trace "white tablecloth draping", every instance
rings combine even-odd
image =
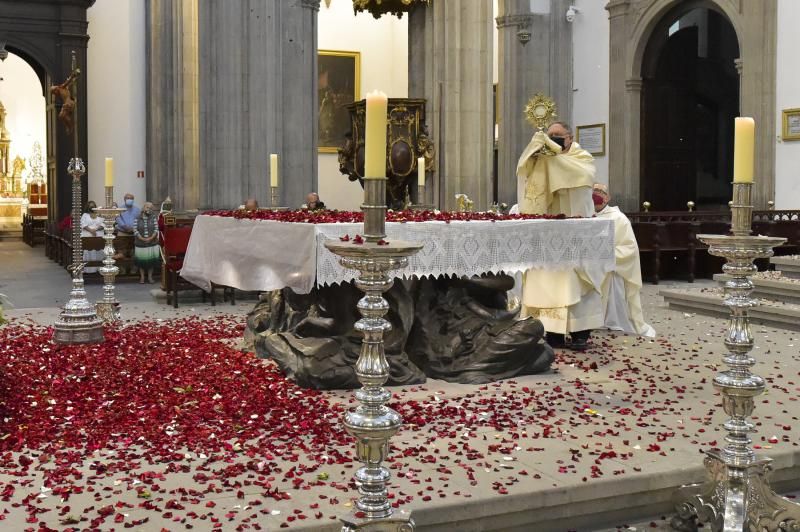
[[[595,279],[614,269],[614,233],[612,221],[596,219],[569,219],[565,220],[515,220],[495,221],[386,223],[387,239],[423,242],[425,247],[409,261],[409,267],[397,273],[398,277],[436,277],[442,275],[472,276],[484,273],[514,273],[533,268],[558,270],[583,268]],[[202,288],[209,289],[211,282],[249,291],[268,291],[288,287],[298,293],[309,293],[316,282],[320,286],[350,281],[355,278],[356,272],[342,268],[337,258],[324,247],[325,239],[337,239],[345,235],[352,237],[362,232],[362,224],[354,223],[313,224],[241,219],[215,216],[197,216],[180,276]]]

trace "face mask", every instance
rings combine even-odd
[[[88,205],[88,209],[90,212],[93,211],[96,207],[96,205],[92,204],[90,204]]]
[[[133,206],[134,200],[132,199],[127,199],[125,200],[125,204],[128,208],[129,207]]]
[[[592,199],[595,206],[603,205],[604,201],[605,203],[605,198],[597,193],[593,193],[592,195]]]
[[[551,139],[563,149],[564,149],[565,145],[565,138],[561,137],[551,137]]]

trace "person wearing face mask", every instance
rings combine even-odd
[[[81,237],[100,237],[104,236],[104,229],[102,217],[95,213],[96,203],[90,200],[84,208],[80,223],[81,227]],[[103,250],[83,250],[83,262],[86,263],[99,261],[103,261],[104,255]],[[88,266],[84,268],[84,273],[94,273],[98,271],[98,266]]]
[[[537,131],[521,155],[517,166],[518,188],[518,211],[523,214],[562,214],[572,217],[590,217],[594,215],[592,196],[595,169],[593,157],[572,140],[572,132],[566,123],[554,121],[545,132]],[[604,272],[587,271],[582,268],[564,271],[532,270],[525,272],[522,288],[521,317],[533,316],[542,322],[547,332],[547,341],[553,347],[565,347],[581,351],[587,349],[591,330],[603,326],[603,313],[600,289]]]
[[[613,220],[615,230],[615,252],[616,270],[606,274],[601,287],[603,306],[605,313],[604,326],[610,329],[641,336],[655,337],[655,330],[644,321],[640,295],[642,283],[638,245],[629,219],[622,213],[618,207],[609,205],[610,197],[607,186],[596,182],[593,187],[592,197],[597,217]]]
[[[138,219],[141,213],[141,209],[134,204],[134,195],[131,193],[126,193],[124,197],[124,206],[125,210],[116,218],[116,228],[118,233],[130,235],[134,233],[137,217]]]
[[[160,253],[158,245],[158,238],[159,234],[157,216],[154,211],[152,202],[146,202],[143,206],[140,216],[137,218],[134,230],[134,261],[139,271],[140,284],[144,284],[146,276],[149,283],[153,284],[153,271],[160,263]]]

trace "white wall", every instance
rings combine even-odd
[[[88,156],[87,173],[89,177],[88,196],[100,205],[104,203],[104,158],[113,156],[115,177],[114,188],[115,200],[121,204],[125,192],[133,193],[139,206],[149,199],[145,197],[145,179],[137,178],[137,171],[145,170],[146,114],[145,0],[98,0],[88,11],[89,33],[87,74],[88,84]]]
[[[572,3],[580,10],[573,23],[573,47],[574,53],[573,76],[573,115],[571,121],[573,128],[577,126],[602,123],[606,125],[606,155],[609,151],[608,141],[609,93],[609,25],[608,14],[605,8],[605,2],[596,0],[576,0]],[[597,181],[608,184],[608,155],[596,157]]]
[[[323,50],[358,51],[361,55],[361,99],[368,93],[378,88],[390,97],[407,98],[408,84],[408,16],[404,15],[402,19],[391,16],[385,16],[377,20],[367,13],[354,14],[351,2],[346,0],[332,0],[330,8],[326,8],[323,0],[319,13],[318,47]],[[358,182],[351,182],[339,172],[337,154],[319,153],[319,195],[329,208],[358,210],[363,198],[363,192]]]
[[[25,159],[26,167],[23,177],[27,175],[30,165],[29,159],[32,155],[34,142],[38,141],[42,147],[43,166],[42,171],[46,176],[46,159],[47,155],[46,138],[46,101],[42,92],[42,87],[34,70],[21,58],[9,52],[7,59],[0,64],[0,79],[0,99],[6,110],[6,126],[11,140],[10,149],[10,158],[12,162],[17,155]],[[9,169],[13,168],[10,162]]]
[[[800,3],[796,0],[778,0],[777,49],[776,128],[777,143],[776,148],[776,193],[775,200],[777,209],[800,208],[800,141],[783,141],[781,137],[782,133],[782,110],[789,108],[800,108],[800,72],[798,68],[797,52],[800,48],[800,34],[797,30],[797,23],[800,19]]]

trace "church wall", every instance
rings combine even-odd
[[[322,50],[357,51],[361,53],[361,84],[360,97],[364,98],[366,93],[377,89],[383,91],[390,97],[407,97],[408,93],[408,16],[404,15],[402,19],[387,15],[376,21],[369,13],[354,14],[351,1],[333,0],[328,9],[322,1],[319,13],[318,47]],[[358,210],[363,198],[363,192],[358,182],[351,182],[339,172],[337,154],[319,153],[319,195],[329,208]]]
[[[609,90],[609,27],[608,13],[605,9],[605,2],[594,0],[576,0],[573,4],[580,10],[573,23],[573,117],[564,117],[574,128],[579,125],[606,124],[606,154],[608,154]],[[608,184],[608,155],[596,156],[597,180]]]
[[[35,72],[26,61],[10,52],[8,58],[0,64],[0,75],[3,79],[0,83],[0,100],[3,104],[7,112],[6,125],[11,140],[10,149],[10,158],[12,162],[18,155],[25,159],[26,168],[23,177],[30,168],[28,159],[32,156],[34,142],[38,141],[42,148],[42,155],[46,158],[46,102],[42,92],[42,86]]]
[[[800,3],[795,0],[778,0],[777,69],[776,108],[776,135],[777,139],[775,173],[776,171],[776,187],[775,202],[778,209],[793,209],[800,208],[800,141],[782,141],[782,110],[789,108],[800,108],[800,73],[798,69],[797,50],[800,50],[800,35],[796,28],[800,15]]]
[[[120,205],[125,192],[133,193],[139,206],[147,200],[159,200],[145,197],[145,179],[137,178],[137,171],[145,169],[146,114],[145,101],[146,86],[145,55],[145,0],[98,0],[88,11],[90,41],[88,48],[88,152],[89,199],[95,200],[99,205],[104,203],[104,161],[106,157],[114,157],[115,199]]]

